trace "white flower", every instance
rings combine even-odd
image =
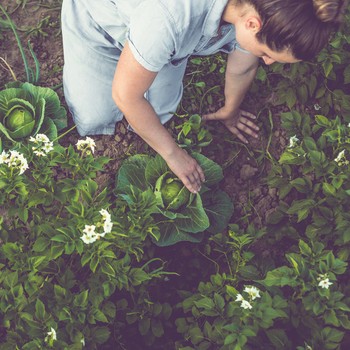
[[[254,299],[259,298],[261,297],[259,293],[260,293],[259,289],[255,288],[257,287],[251,286],[246,286],[244,290],[245,292],[249,294],[252,300],[256,300]]]
[[[8,167],[18,169],[20,170],[19,175],[23,174],[29,167],[28,168],[28,163],[25,157],[17,151],[13,150],[12,150],[8,153],[2,152],[0,156],[0,164],[7,164]]]
[[[101,215],[103,219],[104,220],[109,221],[111,220],[111,216],[108,212],[107,210],[103,209],[102,208],[99,212]]]
[[[38,143],[37,139],[32,136],[30,136],[29,141],[34,143]]]
[[[317,111],[321,109],[321,106],[318,104],[314,104],[314,109]]]
[[[42,147],[45,152],[48,153],[53,150],[53,142],[48,142],[44,144],[43,147]]]
[[[321,280],[318,285],[318,286],[322,288],[326,289],[330,288],[328,287],[334,283],[330,282],[328,278],[324,278],[326,279]]]
[[[36,136],[36,140],[39,142],[48,143],[50,142],[49,138],[44,134],[37,134]]]
[[[235,302],[236,301],[243,301],[244,299],[242,295],[241,294],[237,294]]]
[[[104,232],[106,233],[110,233],[112,229],[113,225],[113,223],[111,221],[107,220],[106,220],[103,225]]]
[[[296,146],[298,145],[296,144],[300,141],[296,136],[295,134],[294,136],[293,136],[290,138],[288,148],[292,148]]]
[[[57,340],[57,335],[55,329],[51,327],[49,332],[47,332],[47,336],[45,338],[45,342],[50,342],[48,341],[52,340],[50,341]]]
[[[339,152],[338,156],[334,159],[335,162],[340,163],[343,158],[345,158],[345,150],[341,150],[343,151]]]
[[[245,309],[252,309],[252,305],[248,302],[249,301],[243,300],[241,304],[241,307]]]
[[[46,153],[42,151],[35,150],[33,153],[39,157],[46,157]]]
[[[96,226],[94,225],[85,225],[85,227],[83,231],[85,233],[90,236],[97,233],[95,233]]]
[[[85,145],[85,141],[83,140],[78,140],[78,143],[77,141],[76,146],[78,150],[82,150],[84,145]]]
[[[91,149],[92,153],[94,153],[96,145],[94,140],[92,138],[88,137],[86,137],[86,142],[89,148]]]
[[[84,234],[84,235],[80,237],[83,241],[85,244],[89,244],[93,243],[98,239],[98,235],[95,234],[93,235]]]
[[[20,173],[20,175],[24,173],[26,169],[27,170],[29,167],[27,161],[28,160],[24,160],[21,165],[19,169],[20,169],[19,175]]]
[[[96,145],[94,140],[92,138],[88,137],[87,136],[85,140],[78,140],[78,142],[76,144],[77,149],[83,151],[81,150],[85,150],[90,149],[92,153],[94,153]]]
[[[0,164],[3,164],[8,162],[8,157],[9,157],[8,153],[7,153],[4,151],[3,151],[0,156]]]

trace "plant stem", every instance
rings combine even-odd
[[[57,137],[57,138],[53,140],[54,141],[52,142],[57,141],[66,135],[77,127],[75,124],[74,126],[70,128],[70,129],[66,131],[62,134]]]

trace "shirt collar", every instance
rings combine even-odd
[[[212,0],[212,3],[205,19],[202,32],[204,36],[208,36],[213,37],[218,35],[218,30],[220,26],[221,18],[225,8],[229,0]]]

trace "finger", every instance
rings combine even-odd
[[[197,191],[199,191],[201,186],[201,182],[199,174],[196,172],[195,172],[191,174],[187,176],[187,177],[192,185],[193,188]]]
[[[205,182],[205,175],[201,167],[199,165],[197,168],[198,175],[200,179],[200,180],[202,183]]]
[[[218,117],[217,113],[208,113],[210,114],[206,114],[202,116],[202,120],[217,120],[218,118]]]
[[[244,124],[240,122],[238,122],[236,126],[239,131],[242,131],[248,135],[252,136],[256,138],[258,137],[258,134],[253,130]]]
[[[240,117],[239,121],[243,123],[253,129],[257,130],[257,131],[261,129],[255,124],[255,123],[248,119],[244,117]]]
[[[197,186],[196,188],[194,184],[194,183],[190,181],[188,177],[185,177],[182,179],[181,180],[186,188],[191,192],[195,194],[198,192]]]
[[[241,116],[245,116],[250,118],[252,119],[256,119],[256,115],[253,114],[249,112],[242,110],[240,112]]]
[[[238,139],[247,144],[248,142],[248,141],[240,131],[235,127],[231,126],[228,127],[228,128]]]

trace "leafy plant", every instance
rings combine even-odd
[[[201,118],[199,114],[195,114],[190,116],[188,120],[182,124],[175,127],[180,130],[177,137],[180,147],[190,149],[194,151],[200,152],[202,148],[209,145],[212,141],[212,136],[210,132],[201,125]]]
[[[109,160],[103,156],[94,158],[95,142],[90,138],[78,141],[76,149],[71,145],[66,148],[52,142],[44,133],[29,138],[29,144],[16,144],[17,150],[3,151],[0,156],[0,312],[0,348],[6,350],[19,348],[24,350],[39,349],[82,349],[84,345],[90,349],[98,349],[111,336],[109,326],[116,317],[116,309],[123,307],[113,302],[119,291],[130,291],[154,278],[159,278],[164,274],[162,261],[158,259],[149,260],[140,266],[138,261],[142,258],[144,241],[153,229],[153,221],[147,213],[148,207],[154,206],[153,202],[143,203],[143,218],[132,214],[133,210],[140,214],[141,208],[131,206],[126,208],[123,200],[114,200],[111,206],[111,191],[106,187],[99,188],[95,178]]]
[[[61,104],[57,94],[51,88],[38,87],[28,83],[22,83],[17,82],[7,85],[6,89],[0,91],[0,132],[2,135],[1,140],[5,143],[9,144],[25,140],[29,136],[36,136],[39,132],[46,134],[52,140],[57,138],[57,131],[61,130],[67,126],[66,115],[66,111]]]
[[[127,203],[131,203],[133,193],[141,192],[144,201],[154,198],[157,204],[156,209],[153,213],[154,219],[158,226],[160,234],[153,238],[157,245],[164,246],[174,244],[180,241],[187,241],[198,242],[203,238],[203,231],[218,232],[224,229],[232,213],[233,208],[230,200],[226,193],[216,188],[223,176],[221,167],[213,161],[198,153],[191,154],[201,166],[205,174],[206,181],[202,187],[200,193],[195,195],[189,192],[175,176],[171,173],[163,159],[158,155],[153,158],[147,155],[135,155],[126,160],[121,167],[116,179],[116,194],[122,197]]]

